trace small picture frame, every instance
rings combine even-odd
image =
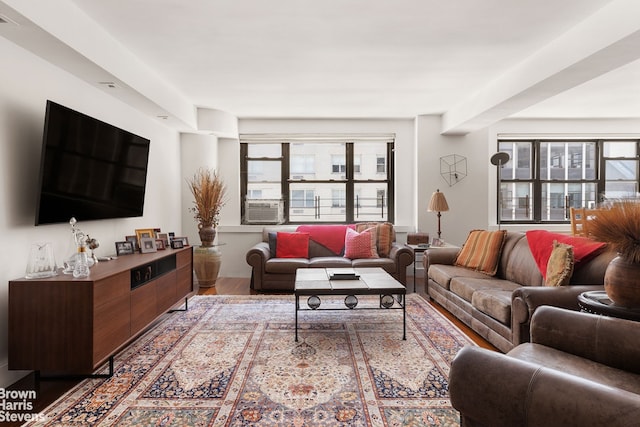
[[[432,241],[431,246],[438,247],[439,247],[443,246],[444,242],[439,238],[433,238]]]
[[[164,248],[167,248],[165,247],[169,246],[169,237],[168,233],[158,233],[157,235],[157,239],[160,240],[162,240],[164,244]]]
[[[125,236],[125,240],[128,241],[130,241],[132,244],[133,250],[134,252],[138,252],[140,248],[139,246],[138,239],[136,235],[128,235],[130,236]]]
[[[116,255],[119,256],[132,254],[134,253],[134,249],[133,242],[127,240],[125,241],[115,242],[116,251]]]
[[[166,248],[165,241],[161,239],[156,239],[155,242],[156,242],[156,246],[157,250],[165,250]]]
[[[142,249],[142,238],[152,238],[155,240],[156,236],[155,231],[152,227],[147,229],[137,229],[136,228],[135,233],[138,240],[138,243]]]
[[[180,239],[174,239],[172,240],[171,241],[171,247],[174,249],[179,249],[184,247],[184,244],[182,240]]]
[[[183,247],[188,246],[189,246],[189,244],[188,237],[182,236],[178,237],[174,237],[172,241],[181,240],[183,244]]]
[[[141,253],[149,253],[156,252],[157,250],[156,241],[155,237],[142,237],[140,241],[140,247]]]

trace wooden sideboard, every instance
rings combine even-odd
[[[70,374],[90,375],[107,361],[113,367],[113,356],[159,317],[180,303],[186,304],[186,299],[193,291],[193,254],[191,246],[180,249],[166,249],[154,253],[126,255],[110,261],[100,262],[92,267],[88,278],[78,279],[63,274],[45,279],[17,279],[9,282],[8,350],[8,365],[10,370],[32,370],[65,375]]]

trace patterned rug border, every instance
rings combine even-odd
[[[285,411],[271,399],[260,396],[272,413],[252,407],[246,396],[257,397],[254,380],[248,373],[261,367],[256,353],[267,343],[263,334],[269,331],[292,334],[285,339],[293,342],[293,324],[296,298],[290,294],[267,295],[195,295],[189,299],[189,309],[181,320],[186,321],[191,316],[192,325],[179,330],[176,314],[166,315],[115,356],[115,375],[112,381],[89,379],[83,381],[46,408],[42,413],[54,415],[48,421],[26,425],[136,425],[153,421],[167,425],[202,425],[229,426],[252,425],[276,426],[286,420],[288,425],[347,425],[386,426],[459,425],[457,412],[449,406],[447,381],[450,361],[462,345],[477,345],[451,321],[422,296],[407,293],[407,337],[429,341],[433,348],[424,355],[434,361],[428,377],[437,387],[424,389],[420,386],[407,389],[390,374],[375,366],[376,356],[373,350],[362,352],[358,346],[367,345],[372,349],[377,347],[385,332],[397,334],[398,322],[384,321],[375,325],[375,331],[350,319],[332,319],[329,311],[300,312],[301,321],[311,327],[303,331],[308,337],[345,336],[353,357],[363,359],[355,364],[359,385],[371,377],[373,388],[365,387],[356,401],[366,402],[364,407],[345,407],[339,410],[332,421],[324,418],[333,410],[317,405],[314,413]],[[216,383],[210,383],[190,389],[192,409],[176,404],[187,397],[163,401],[161,395],[155,398],[149,380],[142,381],[148,374],[163,371],[156,379],[156,384],[185,392],[177,386],[180,382],[158,363],[172,365],[199,333],[200,322],[208,322],[222,307],[236,304],[253,305],[262,302],[279,307],[290,306],[290,310],[254,330],[246,329],[245,334],[248,338],[241,352],[248,359],[220,376]],[[80,424],[73,408],[104,404],[109,395],[120,392],[122,396],[101,412],[83,414]],[[143,369],[135,366],[137,352],[152,347],[164,356]],[[219,404],[212,404],[208,392],[225,400]],[[224,332],[225,324],[210,324],[218,332]],[[233,393],[224,387],[239,380]],[[347,329],[330,329],[336,324],[349,325]],[[96,397],[95,388],[104,388],[102,397]],[[173,327],[174,335],[160,333]],[[415,372],[404,373],[407,382]],[[417,364],[415,360],[407,360],[406,366]],[[364,318],[366,310],[355,310],[347,313],[361,312]],[[130,387],[121,392],[117,387]],[[143,391],[150,395],[144,399]]]

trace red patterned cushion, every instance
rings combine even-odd
[[[506,230],[493,231],[479,230],[472,230],[453,264],[475,270],[492,276],[496,274],[502,249],[506,234]]]
[[[376,241],[375,226],[359,233],[354,230],[349,228],[346,230],[345,241],[345,258],[355,259],[368,258],[379,258],[376,246]]]
[[[277,232],[276,241],[276,256],[279,258],[308,258],[309,238],[309,233],[289,232]]]
[[[376,222],[367,222],[365,223],[360,223],[356,224],[356,231],[360,232],[366,229],[374,227],[376,235],[376,246],[379,257],[388,257],[390,253],[393,243],[395,240],[395,234],[393,224],[389,222],[378,223]]]
[[[546,279],[548,261],[553,249],[553,242],[555,241],[569,245],[573,247],[574,262],[575,264],[574,268],[579,268],[580,262],[585,261],[599,252],[606,244],[602,242],[598,242],[585,237],[554,233],[544,230],[528,230],[526,235],[530,250],[542,275]]]

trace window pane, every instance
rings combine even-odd
[[[567,185],[567,192],[569,199],[569,207],[574,207],[578,208],[585,207],[590,209],[595,207],[597,199],[597,187],[596,183],[571,183]]]
[[[384,142],[357,142],[353,144],[354,152],[354,163],[360,165],[360,170],[356,179],[361,180],[375,179],[376,180],[386,179],[386,175],[380,176],[386,172],[386,154],[387,144]]]
[[[501,185],[501,193],[500,210],[501,220],[531,220],[533,211],[531,205],[532,183],[507,183],[503,182]]]
[[[637,145],[636,141],[604,141],[603,153],[605,157],[635,157],[637,153]]]
[[[320,183],[291,183],[290,188],[291,198],[295,194],[305,196],[299,196],[296,206],[290,203],[289,216],[289,222],[337,222],[346,220],[344,195],[341,200],[339,194],[346,195],[345,184],[339,183],[324,184]],[[302,197],[304,198],[304,206],[300,206],[302,203]]]
[[[499,145],[499,150],[509,154],[509,160],[503,167],[501,175],[503,179],[532,179],[532,146],[531,142],[501,142]]]
[[[247,191],[247,199],[277,200],[280,200],[282,196],[280,183],[249,183]]]
[[[301,178],[294,178],[294,170],[300,171],[301,166],[295,165],[296,169],[294,169],[294,158],[296,162],[302,162],[306,164],[305,169],[309,174],[302,174],[305,179],[325,180],[334,179],[344,179],[346,171],[346,161],[345,157],[346,149],[344,143],[290,143],[290,167],[292,180]],[[309,172],[312,167],[314,172]],[[302,175],[297,172],[295,175]]]
[[[388,216],[388,204],[386,186],[379,183],[359,183],[354,186],[355,194],[354,206],[355,212],[354,217],[356,221],[376,221],[387,220]]]
[[[637,161],[633,160],[608,160],[605,162],[606,166],[606,181],[625,180],[636,180],[637,176]]]
[[[290,179],[315,179],[315,155],[292,155],[290,162]]]
[[[251,158],[267,157],[268,158],[281,158],[281,144],[277,143],[278,144],[248,144],[248,156]]]
[[[277,161],[250,160],[247,162],[248,174],[248,182],[281,182],[281,162]]]

